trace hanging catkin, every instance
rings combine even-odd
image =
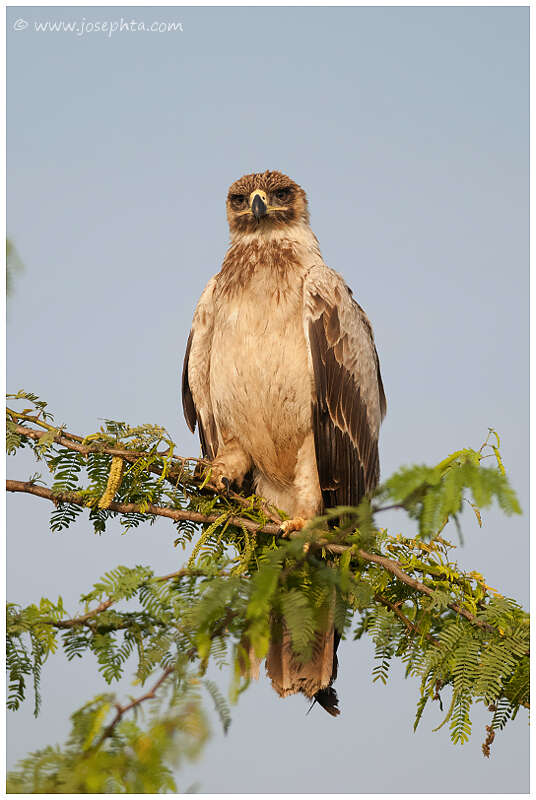
[[[98,506],[99,509],[108,509],[121,484],[123,468],[124,463],[122,458],[115,455],[112,459],[106,488],[99,501]]]

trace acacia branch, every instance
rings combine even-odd
[[[113,447],[97,442],[85,446],[81,437],[64,430],[55,428],[31,416],[20,414],[7,408],[8,413],[15,421],[17,417],[45,426],[46,431],[39,431],[16,423],[14,430],[17,434],[38,441],[49,435],[51,431],[56,431],[54,442],[66,448],[80,453],[86,457],[93,453],[102,453],[112,456],[120,457],[129,462],[134,462],[147,457],[147,452]],[[210,461],[193,457],[185,457],[173,455],[172,460],[178,463],[179,469],[166,470],[166,475],[163,468],[156,464],[150,463],[145,466],[147,470],[165,479],[175,487],[183,476],[183,470],[190,462],[205,468],[210,467]],[[262,508],[263,513],[275,523],[280,523],[282,519],[263,501]],[[249,501],[239,494],[230,489],[227,494],[228,497],[244,507],[249,506]],[[168,452],[157,452],[156,457],[165,458]],[[209,481],[206,485],[209,490],[218,491]]]
[[[91,747],[89,752],[93,752],[99,748],[107,738],[111,737],[116,726],[120,721],[124,714],[148,699],[152,699],[156,696],[156,692],[164,682],[175,669],[175,665],[170,665],[164,669],[157,681],[153,685],[149,691],[139,697],[132,700],[131,702],[124,706],[118,703],[115,704],[116,712],[115,716],[110,723],[104,730],[95,744]]]
[[[49,624],[56,628],[66,629],[76,627],[82,625],[87,625],[93,619],[119,601],[119,599],[107,598],[94,608],[82,615],[63,620],[46,622],[45,624]],[[169,574],[153,578],[152,581],[157,582],[164,582],[170,580],[177,580],[186,577],[206,577],[207,573],[199,569],[191,569],[185,568]],[[229,573],[223,571],[215,574],[219,577],[226,577]]]
[[[87,456],[92,453],[103,453],[113,456],[118,456],[128,461],[133,461],[147,457],[147,452],[109,446],[98,442],[84,445],[81,437],[62,430],[61,433],[57,432],[53,438],[54,442],[68,449],[73,450]],[[49,435],[51,431],[60,430],[49,426],[47,432],[34,430],[23,425],[17,424],[14,427],[14,432],[37,441]],[[192,462],[208,465],[205,460],[193,457],[172,456],[172,458],[183,465]],[[157,465],[148,465],[147,469],[160,475],[162,471]],[[167,452],[156,452],[157,457],[166,458]],[[169,476],[172,483],[174,478]]]
[[[52,626],[58,628],[62,629],[75,627],[81,625],[87,625],[89,621],[99,614],[106,610],[117,601],[113,599],[109,598],[107,600],[103,601],[96,607],[90,611],[82,615],[70,619],[51,622]]]
[[[18,412],[6,407],[6,415],[7,413],[16,424],[19,419],[30,422],[44,428],[48,431],[59,431],[72,438],[81,442],[83,438],[73,434],[69,434],[59,428],[48,423],[43,419],[41,419],[37,416],[26,414],[22,412]]]
[[[147,515],[162,516],[178,521],[189,521],[200,524],[212,524],[221,518],[223,514],[204,514],[191,510],[177,509],[149,504],[142,506],[132,503],[123,503],[112,501],[107,509],[119,513],[138,513]],[[6,480],[6,491],[28,493],[55,502],[67,502],[87,508],[87,499],[75,492],[53,492],[49,489],[32,483],[12,480]],[[262,526],[249,519],[231,515],[226,519],[230,524],[240,527],[244,527],[252,533],[265,533],[278,536],[281,530],[277,524],[267,524]]]
[[[360,549],[356,549],[356,552],[360,558],[376,563],[392,574],[404,583],[419,592],[428,596],[433,597],[434,591],[421,582],[405,573],[399,563],[387,557],[369,553]],[[464,617],[473,624],[489,630],[496,631],[493,626],[479,619],[457,603],[452,602],[447,604],[447,607]]]
[[[93,751],[99,748],[107,738],[111,736],[115,727],[120,721],[124,714],[136,707],[146,700],[154,698],[158,689],[173,672],[176,666],[172,664],[165,668],[157,680],[148,692],[133,700],[124,706],[118,703],[115,704],[116,712],[115,716],[91,749]],[[228,608],[223,618],[214,631],[210,634],[210,638],[213,639],[220,635],[237,613]],[[187,654],[192,657],[196,654],[197,650],[194,646]],[[175,572],[169,576],[163,576],[162,580],[177,576]]]
[[[398,603],[394,603],[379,593],[374,596],[377,601],[392,611],[396,616],[402,620],[408,631],[409,631],[419,636],[424,636],[427,640],[436,645],[439,645],[439,641],[435,637],[428,633],[420,631],[418,627],[402,612]]]
[[[334,553],[341,553],[350,550],[359,558],[378,565],[407,585],[422,594],[433,597],[435,592],[424,584],[406,573],[398,562],[385,556],[370,553],[354,545],[332,544],[329,540],[320,538],[310,544],[315,548],[324,548]],[[113,501],[108,509],[120,513],[136,513],[166,517],[178,521],[189,521],[200,524],[211,524],[222,518],[221,514],[204,514],[191,510],[176,509],[149,504],[143,507],[132,503],[121,503]],[[6,491],[28,493],[55,502],[67,502],[86,507],[88,501],[75,492],[54,493],[50,489],[27,482],[6,480]],[[246,518],[231,515],[226,519],[229,523],[238,527],[244,527],[253,534],[263,533],[278,536],[283,535],[279,525],[270,523],[260,525]],[[479,619],[457,603],[451,602],[447,606],[456,613],[479,627],[494,631],[493,626]]]

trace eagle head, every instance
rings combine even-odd
[[[231,185],[227,198],[227,215],[231,234],[262,232],[268,232],[274,229],[302,222],[307,223],[309,219],[306,194],[300,186],[287,176],[277,171],[268,171],[245,175]]]

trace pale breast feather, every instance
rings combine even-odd
[[[309,271],[304,284],[304,330],[309,346],[314,378],[312,411],[317,467],[325,508],[340,505],[357,505],[365,494],[369,494],[377,485],[379,478],[378,438],[380,424],[386,410],[386,403],[371,325],[365,313],[352,297],[351,292],[339,274],[324,266],[317,266]]]

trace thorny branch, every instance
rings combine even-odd
[[[264,534],[275,537],[285,535],[280,527],[283,515],[261,498],[248,498],[230,490],[222,494],[211,481],[211,462],[200,458],[185,458],[174,454],[174,445],[164,430],[151,425],[125,430],[120,435],[112,429],[84,438],[47,422],[48,415],[41,411],[36,415],[7,409],[9,431],[35,442],[38,455],[54,443],[67,450],[77,452],[87,460],[92,454],[101,453],[113,458],[108,481],[106,505],[98,506],[119,514],[136,513],[151,518],[159,516],[206,526],[224,523],[223,533],[229,524],[244,529],[254,536]],[[361,548],[348,524],[330,533],[323,520],[314,520],[297,534],[302,552],[296,563],[307,561],[311,552],[347,554],[347,561],[358,571],[363,562],[373,564],[416,592],[440,602],[439,615],[446,607],[482,630],[496,632],[496,628],[465,608],[465,579],[449,573],[438,575],[437,564],[430,570],[425,563],[412,561],[408,566],[403,554],[399,561],[381,554],[381,548],[372,544],[372,553]],[[202,514],[193,508],[174,507],[173,501],[157,500],[160,505],[143,503],[115,502],[111,499],[121,483],[121,472],[116,485],[112,486],[113,466],[125,467],[124,461],[134,469],[159,476],[158,486],[165,480],[182,494],[197,496],[201,494],[233,501],[227,508],[215,513]],[[118,630],[125,627],[123,617],[105,613],[121,599],[98,591],[85,597],[85,612],[72,617],[39,619],[38,623],[58,629],[70,630],[86,626],[94,634],[109,627]],[[112,703],[111,721],[94,734],[95,742],[84,750],[83,757],[91,755],[113,736],[124,715],[154,697],[178,668],[176,663],[163,665],[161,673],[150,688],[138,697]],[[412,640],[425,640],[435,646],[440,646],[440,640],[419,625],[417,616],[412,620],[404,599],[393,599],[408,592],[378,576],[384,588],[374,591],[374,601],[388,610],[400,620]],[[56,491],[37,485],[35,481],[7,480],[7,491],[31,494],[58,504],[66,503],[91,508],[96,502],[93,491]],[[220,577],[236,574],[210,568],[187,567],[157,578],[149,572],[145,582],[154,583],[175,580]],[[222,635],[237,612],[228,607],[211,626],[210,639]],[[461,600],[448,602],[448,594],[438,594],[434,580],[444,580],[462,587]],[[493,449],[500,471],[504,472],[498,449],[500,445],[497,434],[491,430],[479,453],[487,445]],[[376,513],[393,509],[408,509],[409,502],[407,498],[401,502],[380,506],[371,504],[369,524]],[[484,755],[488,757],[495,733],[492,725],[486,727],[488,735],[482,747]],[[181,659],[203,658],[196,645],[182,651]],[[293,557],[283,570],[282,575],[297,567]],[[497,448],[487,443],[492,432],[497,437]],[[439,699],[439,689],[444,685],[439,679],[435,684],[435,699]],[[246,535],[248,559],[251,554],[251,540]],[[450,717],[456,699],[453,692],[453,702],[444,724]],[[457,454],[453,454],[441,464],[448,465]],[[88,610],[90,598],[97,604]],[[446,513],[443,528],[451,516]],[[247,511],[243,516],[238,505]],[[475,608],[484,607],[479,600]],[[474,510],[481,525],[478,509]],[[107,703],[106,718],[111,709]]]
[[[177,521],[189,521],[201,524],[211,524],[221,518],[221,514],[204,514],[191,510],[185,510],[147,504],[140,506],[133,503],[127,503],[111,502],[107,509],[121,513],[138,513],[142,514],[167,517]],[[87,499],[74,492],[55,493],[45,487],[39,486],[29,482],[6,480],[6,491],[29,493],[49,500],[55,503],[66,502],[85,507],[87,506]],[[262,532],[278,536],[281,530],[277,524],[269,524],[261,526],[250,520],[234,516],[229,516],[228,522],[233,525],[244,527],[252,533]]]
[[[395,615],[399,617],[409,631],[419,636],[423,636],[432,643],[438,645],[439,643],[435,637],[428,633],[424,633],[401,611],[399,603],[393,603],[387,598],[380,594],[375,594],[375,600],[391,610]]]
[[[82,438],[61,429],[46,425],[47,431],[38,431],[16,423],[13,429],[15,433],[33,439],[37,441],[48,436],[53,431],[58,431],[53,438],[54,442],[66,448],[80,453],[85,456],[96,452],[114,456],[118,456],[130,462],[134,462],[141,458],[147,458],[146,452],[122,448],[116,448],[97,442],[89,444],[82,444]],[[192,462],[207,466],[208,462],[194,457],[186,458],[178,456],[172,457],[183,466]],[[146,468],[155,474],[162,475],[162,470],[158,465],[150,464]],[[170,482],[174,484],[179,476],[171,473],[164,477]],[[8,409],[8,413],[13,417],[25,417]],[[34,418],[28,419],[44,426],[46,424]],[[161,457],[165,457],[167,453],[162,452],[155,454]]]
[[[134,699],[128,704],[123,706],[118,703],[115,704],[116,714],[110,723],[103,731],[96,743],[91,747],[89,752],[93,752],[99,748],[107,738],[111,737],[115,728],[120,721],[123,715],[148,699],[152,699],[156,696],[156,692],[174,670],[176,666],[170,665],[164,669],[158,679],[148,691],[139,697]]]
[[[113,447],[97,442],[89,444],[83,444],[83,438],[62,429],[58,429],[34,417],[7,409],[7,412],[15,423],[14,432],[37,441],[46,437],[52,432],[56,432],[53,438],[54,442],[68,449],[78,452],[87,457],[91,453],[102,453],[112,456],[118,456],[129,462],[135,462],[141,459],[146,459],[147,452]],[[175,469],[167,470],[164,476],[162,468],[156,464],[147,464],[145,469],[163,478],[176,487],[182,476],[182,470],[191,463],[196,464],[200,470],[209,468],[211,463],[201,458],[191,457],[184,457],[173,455],[172,460],[176,462]],[[248,501],[234,490],[229,490],[228,497],[243,506],[248,506]],[[268,518],[277,523],[281,521],[268,504],[263,503],[263,512]],[[47,431],[38,431],[17,423],[17,418],[40,425]],[[157,457],[163,458],[167,457],[167,452],[156,452]],[[208,481],[207,485],[208,489],[217,490]]]
[[[428,586],[406,574],[398,562],[387,557],[368,553],[358,548],[355,551],[359,557],[378,564],[395,576],[401,581],[407,585],[423,594],[433,597],[434,593]],[[449,608],[479,627],[494,630],[493,626],[479,619],[462,607],[453,602],[447,604]]]
[[[68,619],[56,621],[50,621],[51,627],[62,628],[71,628],[83,625],[88,625],[90,621],[117,602],[114,598],[107,598],[94,608],[82,615],[76,616]],[[153,582],[164,582],[170,580],[178,580],[185,577],[207,577],[207,573],[199,569],[189,568],[185,568],[169,574],[152,578]],[[229,574],[223,571],[215,574],[220,577],[223,577]]]
[[[381,555],[370,553],[354,545],[333,544],[329,540],[320,538],[308,543],[311,549],[324,549],[337,554],[350,550],[360,559],[377,564],[404,583],[422,594],[433,597],[434,593],[432,589],[406,573],[397,561]],[[201,524],[211,524],[222,517],[218,514],[204,514],[191,510],[176,509],[149,504],[143,507],[130,503],[111,502],[109,510],[121,513],[137,513],[167,517],[177,521],[189,521]],[[81,495],[72,492],[56,493],[45,487],[38,486],[30,482],[6,480],[6,491],[28,493],[55,502],[67,502],[86,507],[87,502]],[[244,527],[253,534],[283,535],[280,525],[269,523],[261,526],[252,521],[242,517],[229,516],[228,520],[229,524]],[[493,630],[492,626],[484,622],[456,603],[450,602],[447,607],[477,626]]]
[[[116,713],[109,725],[105,728],[97,741],[89,750],[94,751],[100,747],[106,739],[111,737],[116,726],[120,721],[124,714],[136,707],[146,700],[155,698],[157,691],[167,679],[175,671],[175,665],[171,664],[164,669],[158,679],[148,691],[124,706],[118,703],[115,703]],[[221,621],[215,630],[211,633],[210,638],[213,639],[220,635],[235,615],[236,614],[229,608]],[[192,573],[188,570],[182,570],[177,573],[162,577],[156,580],[164,580],[174,577],[181,576],[182,573]],[[187,655],[193,656],[197,652],[195,647]]]
[[[55,428],[37,417],[7,409],[14,423],[14,432],[37,441],[55,431],[54,442],[68,449],[77,451],[86,456],[92,453],[98,452],[120,457],[129,462],[147,458],[147,452],[109,446],[101,442],[83,443],[84,439],[61,428]],[[324,549],[335,554],[341,554],[349,550],[360,559],[377,564],[404,583],[420,593],[432,597],[434,593],[428,586],[407,574],[398,562],[385,556],[370,553],[356,546],[334,543],[323,537],[306,543],[306,550]],[[177,509],[149,504],[142,507],[132,503],[111,502],[109,509],[119,513],[135,513],[167,517],[177,521],[188,521],[205,525],[215,523],[222,514],[204,514],[191,510]],[[54,493],[49,489],[27,482],[8,480],[6,484],[7,491],[28,493],[55,502],[67,502],[86,507],[87,501],[82,496],[72,492]],[[239,526],[254,534],[282,535],[280,518],[267,504],[263,504],[263,513],[272,521],[261,526],[249,519],[232,515],[227,518],[228,524]],[[146,469],[164,478],[175,486],[181,479],[184,467],[192,462],[205,469],[211,467],[207,460],[173,455],[171,460],[177,463],[163,475],[163,468],[156,464],[147,464]],[[449,608],[475,625],[492,630],[491,626],[479,619],[457,603],[448,603]],[[231,490],[227,496],[243,506],[249,506],[249,501]],[[400,503],[388,506],[372,508],[373,513],[403,507]],[[47,429],[39,431],[17,423],[20,419]],[[217,494],[216,487],[207,482],[204,489]],[[167,452],[156,452],[157,457],[166,458]],[[83,624],[84,620],[80,616],[79,621]]]

